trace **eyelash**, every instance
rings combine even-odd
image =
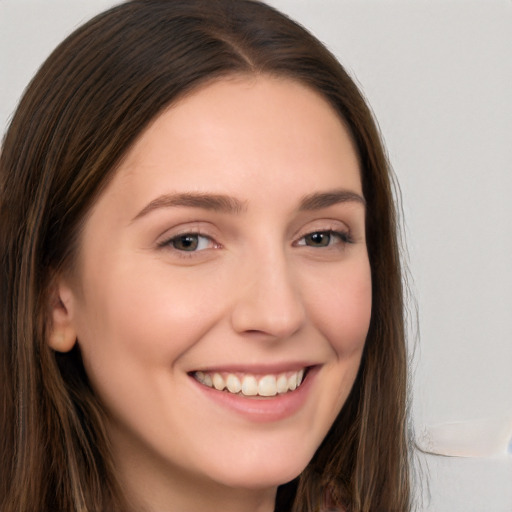
[[[198,250],[196,249],[189,251],[175,247],[176,243],[181,240],[183,241],[187,238],[202,239],[208,240],[208,244],[213,244],[215,248],[219,248],[221,244],[218,244],[209,236],[197,231],[189,231],[187,232],[181,233],[170,238],[165,240],[157,245],[161,248],[169,248],[177,253],[182,257],[192,257],[194,253],[199,252],[205,248]],[[200,241],[197,241],[198,245],[200,244]]]
[[[296,241],[293,245],[303,247],[310,247],[315,249],[326,248],[332,248],[333,245],[338,245],[332,243],[333,237],[338,239],[340,244],[345,245],[354,243],[353,239],[348,231],[339,231],[328,229],[324,230],[318,230],[312,231],[304,235]],[[184,249],[177,248],[175,244],[188,238],[196,240],[197,245],[201,245],[200,239],[206,239],[208,244],[213,244],[214,248],[219,248],[222,246],[215,242],[213,238],[200,232],[189,231],[174,236],[159,243],[158,246],[161,248],[169,248],[177,253],[181,257],[193,257],[195,253],[203,251],[207,247],[204,247],[198,250],[196,246],[193,250],[188,251]],[[328,240],[327,245],[307,245],[306,239],[315,235],[328,236]]]
[[[299,243],[309,237],[316,235],[328,236],[329,238],[328,244],[324,246],[323,245],[317,246],[308,246],[315,248],[327,248],[332,246],[331,242],[333,237],[338,238],[343,245],[353,243],[353,239],[348,231],[339,231],[327,229],[328,230],[316,230],[306,234],[300,238],[298,242],[295,243],[295,245],[302,246],[306,246],[306,243]]]

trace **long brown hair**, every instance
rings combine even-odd
[[[235,74],[264,74],[290,77],[318,91],[335,108],[352,134],[360,159],[363,190],[367,205],[367,239],[373,286],[372,318],[360,370],[350,396],[326,438],[301,476],[278,489],[276,510],[300,512],[320,511],[326,502],[349,511],[408,511],[410,506],[409,473],[406,424],[406,353],[404,337],[402,286],[395,214],[388,165],[373,117],[353,81],[326,48],[302,27],[263,3],[247,0],[131,0],[94,18],[67,38],[45,62],[29,86],[6,133],[0,163],[0,415],[0,511],[5,512],[31,512],[48,511],[91,512],[124,510],[110,455],[101,406],[87,382],[78,347],[66,354],[55,354],[45,342],[49,327],[49,301],[52,277],[72,266],[85,216],[133,142],[164,108],[202,83]]]

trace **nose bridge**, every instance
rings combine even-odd
[[[232,313],[232,326],[238,332],[258,332],[274,338],[282,338],[290,336],[302,327],[305,319],[305,311],[298,285],[284,247],[274,247],[261,251],[254,251],[244,259],[237,276],[237,293]]]

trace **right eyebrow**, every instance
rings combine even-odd
[[[299,209],[300,211],[317,210],[329,207],[336,204],[342,203],[353,202],[366,208],[366,202],[363,196],[350,190],[342,189],[335,189],[329,191],[313,193],[302,198]]]
[[[160,196],[148,203],[132,220],[132,222],[148,214],[153,211],[161,208],[184,207],[198,208],[226,213],[230,213],[239,214],[246,210],[246,205],[239,200],[231,196],[220,194],[185,192],[187,193],[165,194]]]

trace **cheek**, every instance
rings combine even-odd
[[[197,321],[201,317],[193,303],[193,294],[171,285],[164,279],[152,279],[150,273],[133,274],[129,280],[124,273],[122,280],[114,273],[100,284],[91,281],[86,303],[81,308],[79,343],[81,348],[85,369],[94,389],[109,412],[119,425],[127,425],[141,431],[149,430],[156,436],[164,423],[161,418],[164,414],[162,410],[162,403],[168,403],[177,408],[184,408],[179,396],[165,394],[166,390],[175,388],[181,384],[180,376],[171,370],[179,363],[181,356],[195,344],[207,320]],[[99,289],[102,293],[95,293],[92,289]]]
[[[313,420],[323,436],[331,426],[342,408],[354,384],[358,372],[370,322],[372,306],[372,292],[370,268],[367,259],[362,257],[350,263],[345,262],[316,275],[304,285],[309,291],[308,307],[311,321],[326,342],[326,364],[323,370],[322,392],[318,398],[318,410],[323,412]]]
[[[215,286],[201,287],[181,275],[166,276],[160,266],[156,267],[160,271],[156,272],[150,266],[134,271],[128,271],[119,266],[101,280],[90,279],[86,292],[87,301],[76,308],[80,312],[79,325],[79,342],[90,372],[97,375],[115,372],[120,368],[143,367],[162,367],[167,371],[215,322],[214,312],[219,302]]]
[[[312,295],[313,301],[310,308],[312,312],[312,318],[318,329],[330,343],[332,348],[340,358],[359,357],[362,352],[368,331],[370,322],[372,307],[372,294],[371,275],[369,263],[364,260],[357,264],[344,267],[337,272],[333,270],[325,280],[323,293],[318,292]]]

